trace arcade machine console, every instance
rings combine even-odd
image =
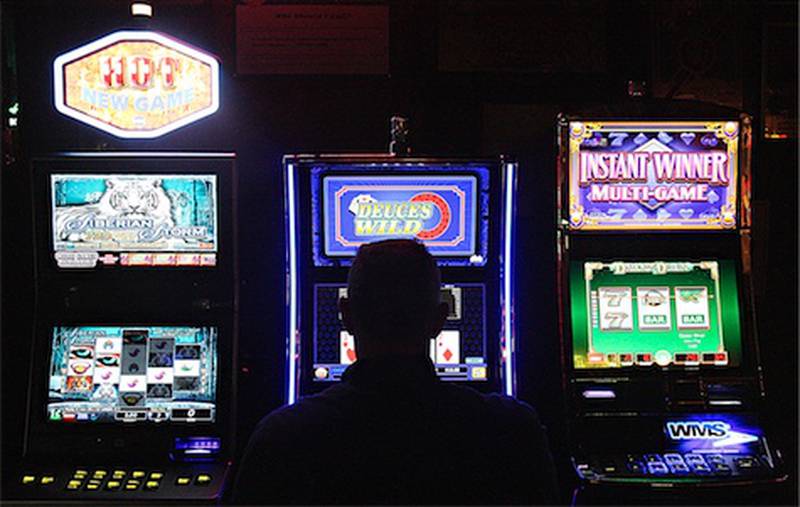
[[[233,452],[237,291],[234,216],[234,155],[193,153],[71,153],[33,161],[37,268],[35,333],[33,337],[24,457],[11,498],[46,501],[212,501],[221,497]]]
[[[691,488],[696,502],[705,491],[730,489],[708,487],[781,481],[780,456],[767,439],[761,408],[763,393],[750,280],[750,118],[735,112],[703,117],[679,116],[678,105],[671,103],[672,116],[560,116],[558,127],[559,278],[563,368],[572,461],[580,482],[577,499],[590,500],[598,491],[673,490]]]
[[[442,269],[442,299],[450,304],[450,313],[441,335],[431,342],[430,354],[439,377],[446,381],[464,382],[483,391],[515,393],[513,329],[512,265],[513,219],[516,164],[502,160],[469,160],[414,158],[386,154],[358,155],[285,156],[288,254],[287,268],[288,300],[288,403],[294,403],[299,396],[314,393],[339,380],[346,367],[356,360],[353,337],[344,330],[337,306],[339,297],[346,295],[347,270],[360,244],[391,238],[416,238],[426,245]]]

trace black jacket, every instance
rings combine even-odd
[[[233,495],[238,504],[488,504],[553,503],[557,501],[553,463],[542,427],[532,407],[504,395],[489,395],[438,380],[429,357],[358,361],[347,369],[340,384],[270,413],[257,426],[240,465]]]

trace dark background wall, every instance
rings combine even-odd
[[[518,290],[522,397],[539,408],[559,455],[563,447],[555,276],[555,117],[558,111],[623,99],[627,79],[647,79],[655,96],[692,98],[743,108],[755,116],[756,133],[760,130],[764,67],[778,71],[794,94],[797,86],[796,6],[795,2],[633,1],[390,1],[390,74],[378,76],[326,75],[285,76],[237,75],[235,68],[235,5],[227,0],[154,0],[155,17],[150,26],[218,54],[222,61],[222,108],[216,115],[152,141],[124,141],[77,123],[57,113],[52,104],[51,64],[56,55],[131,22],[126,1],[8,2],[3,4],[4,106],[20,101],[19,128],[4,133],[5,159],[2,167],[3,287],[2,372],[3,460],[12,464],[21,452],[32,304],[32,251],[29,159],[32,155],[64,150],[232,150],[238,156],[241,284],[240,361],[240,433],[246,436],[259,417],[282,402],[284,371],[284,255],[281,156],[297,152],[383,151],[387,145],[388,117],[398,113],[411,117],[415,152],[423,154],[490,155],[509,152],[521,162],[519,211]],[[762,350],[774,432],[793,470],[797,467],[797,140],[763,141],[758,134],[754,161],[756,216],[754,253]],[[795,37],[766,51],[765,38],[772,20],[793,26]]]

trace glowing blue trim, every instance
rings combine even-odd
[[[145,152],[131,151],[101,151],[97,152],[61,152],[57,154],[61,155],[75,157],[90,157],[104,158],[127,157],[141,157],[148,158],[161,157],[165,158],[180,157],[235,157],[235,152],[204,152],[160,151],[149,151]]]
[[[288,213],[288,263],[289,271],[288,275],[289,293],[289,315],[287,345],[287,383],[288,389],[287,404],[294,404],[296,400],[296,368],[298,324],[297,271],[296,225],[295,192],[295,168],[293,164],[287,164],[287,191]]]
[[[514,396],[516,390],[515,367],[514,363],[515,351],[513,324],[513,287],[512,283],[513,271],[512,257],[514,196],[515,178],[515,164],[510,163],[505,165],[505,188],[504,203],[505,207],[504,226],[504,245],[502,274],[503,272],[503,320],[504,342],[505,346],[503,351],[505,366],[505,395]]]

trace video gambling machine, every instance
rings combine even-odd
[[[441,298],[451,307],[442,333],[431,342],[430,355],[438,376],[444,381],[463,382],[484,391],[515,393],[512,256],[516,164],[505,160],[470,160],[397,157],[393,155],[297,155],[284,158],[286,191],[288,328],[287,401],[293,404],[299,396],[318,392],[340,379],[347,366],[357,360],[354,338],[344,329],[338,309],[338,299],[346,295],[347,271],[360,245],[390,238],[414,238],[425,244],[442,270]]]
[[[37,285],[25,446],[16,498],[83,501],[212,500],[221,496],[233,453],[237,288],[234,208],[235,198],[234,154],[223,153],[126,153],[64,153],[33,160]]]
[[[753,303],[750,252],[751,126],[749,116],[735,114],[678,117],[668,116],[561,115],[558,125],[559,281],[563,368],[572,461],[582,487],[605,486],[678,488],[775,482],[781,479],[780,455],[767,439],[763,416],[763,395]]]

